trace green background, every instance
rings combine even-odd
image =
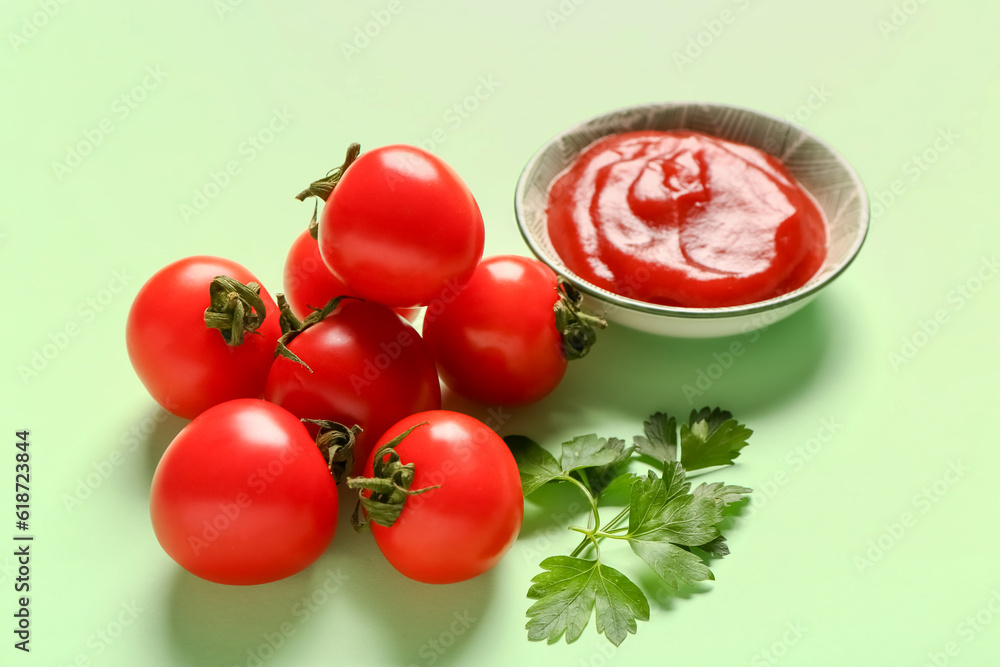
[[[10,0],[1,11],[0,256],[4,289],[0,545],[13,543],[14,430],[32,432],[32,653],[13,650],[13,547],[0,547],[0,663],[7,665],[253,665],[262,645],[267,665],[593,665],[638,663],[756,665],[994,664],[1000,651],[1000,593],[996,426],[1000,281],[995,279],[1000,98],[996,3],[749,0],[688,3],[587,1],[278,3],[259,0],[156,3]],[[729,531],[733,555],[712,565],[717,581],[671,595],[644,574],[653,617],[616,651],[590,628],[573,646],[529,643],[524,632],[525,592],[541,558],[575,543],[554,506],[529,502],[523,536],[496,570],[468,583],[437,587],[410,582],[387,566],[369,537],[342,526],[329,551],[307,572],[270,586],[229,589],[183,573],[158,547],[148,520],[148,488],[157,458],[185,421],[161,414],[130,369],[122,335],[130,301],[144,280],[164,264],[190,254],[219,254],[240,261],[277,292],[286,249],[311,213],[291,196],[336,163],[351,139],[369,147],[401,141],[429,146],[461,174],[479,200],[487,225],[487,254],[527,252],[515,229],[511,202],[518,171],[541,142],[568,125],[619,106],[662,100],[708,100],[790,116],[834,145],[856,166],[876,204],[869,238],[854,266],[805,310],[759,334],[718,340],[670,340],[611,327],[551,397],[531,407],[494,412],[503,433],[525,433],[550,446],[587,431],[629,438],[650,412],[711,404],[731,409],[756,432],[737,465],[705,478],[753,486],[756,496]],[[215,190],[212,176],[233,161],[239,172]],[[366,43],[356,35],[381,15],[384,25]],[[737,339],[748,351],[731,362],[722,354]],[[486,407],[445,402],[487,418]]]

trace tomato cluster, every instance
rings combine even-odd
[[[127,318],[127,349],[135,371],[154,399],[169,411],[192,420],[167,448],[154,474],[151,495],[152,528],[165,551],[188,571],[211,581],[230,584],[259,584],[286,577],[307,567],[324,552],[335,534],[340,477],[359,492],[358,524],[368,523],[381,553],[403,575],[429,583],[455,582],[479,575],[495,565],[516,539],[524,511],[520,481],[511,451],[494,431],[472,417],[441,409],[441,379],[451,390],[479,401],[506,406],[536,401],[551,392],[563,377],[567,361],[587,351],[593,319],[579,312],[579,299],[540,261],[512,255],[482,259],[485,226],[478,205],[466,185],[448,165],[428,152],[412,146],[386,146],[361,154],[353,143],[343,165],[298,195],[325,200],[322,212],[291,246],[284,267],[284,293],[275,300],[248,269],[227,259],[199,255],[174,262],[153,275],[140,290]],[[425,306],[422,337],[410,323]]]

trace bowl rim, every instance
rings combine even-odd
[[[515,188],[514,201],[515,216],[519,232],[533,253],[554,271],[568,280],[580,291],[604,302],[609,302],[614,306],[661,316],[700,319],[739,316],[758,314],[811,297],[842,274],[855,260],[867,236],[870,226],[870,202],[865,186],[854,168],[843,155],[827,142],[803,127],[780,117],[743,106],[712,102],[674,101],[640,104],[616,108],[573,124],[545,141],[534,153],[522,169]],[[589,283],[565,267],[557,266],[547,251],[535,242],[525,225],[524,200],[528,184],[528,174],[540,160],[544,151],[564,138],[580,132],[599,121],[617,114],[645,109],[669,109],[678,107],[706,107],[744,112],[765,118],[796,130],[819,144],[843,167],[853,183],[860,200],[861,212],[859,232],[843,260],[821,279],[767,300],[734,306],[714,308],[688,308],[662,305],[624,297]],[[609,136],[615,132],[611,131],[601,136]]]

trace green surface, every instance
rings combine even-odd
[[[282,3],[253,0],[153,3],[11,0],[1,10],[0,245],[4,300],[0,478],[0,613],[9,627],[15,606],[13,528],[14,430],[32,431],[32,653],[17,652],[6,628],[0,665],[255,665],[262,645],[268,666],[713,664],[717,665],[993,665],[1000,650],[1000,590],[996,438],[998,305],[997,155],[1000,150],[1000,54],[996,3],[723,1],[705,3],[611,2],[432,2]],[[758,336],[743,336],[747,351],[726,369],[712,367],[733,340],[672,341],[624,330],[608,330],[590,357],[573,365],[560,389],[540,405],[498,412],[502,433],[524,433],[550,445],[584,432],[630,436],[654,409],[686,412],[693,402],[730,408],[756,431],[736,466],[706,478],[755,487],[754,501],[728,532],[733,555],[712,565],[718,581],[672,596],[644,577],[653,617],[616,650],[590,629],[573,646],[528,643],[524,629],[527,587],[543,555],[576,543],[552,508],[529,503],[524,534],[498,569],[464,584],[436,588],[407,581],[386,565],[369,536],[355,536],[344,520],[332,547],[312,569],[281,583],[244,589],[210,585],[183,572],[158,547],[147,516],[148,488],[156,460],[184,421],[162,415],[132,373],[124,348],[124,320],[133,295],[155,269],[186,254],[220,254],[242,262],[277,291],[285,250],[310,214],[292,195],[339,160],[346,144],[424,143],[452,165],[475,192],[487,222],[487,253],[526,253],[513,222],[511,199],[519,169],[542,142],[567,125],[619,106],[670,99],[733,103],[796,119],[841,150],[859,171],[877,205],[871,233],[857,263],[810,307]],[[373,14],[392,18],[357,54],[344,51]],[[101,140],[79,163],[66,153],[90,136]],[[688,402],[700,373],[720,376]]]

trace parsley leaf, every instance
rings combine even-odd
[[[737,501],[751,491],[745,488],[717,483],[700,485],[688,494],[690,484],[686,482],[683,468],[675,462],[666,465],[664,478],[659,478],[652,472],[632,486],[628,532],[625,536],[634,552],[648,564],[665,582],[676,589],[682,583],[691,584],[704,580],[714,579],[714,575],[699,557],[689,551],[686,547],[699,547],[715,555],[725,555],[730,552],[716,525],[723,520],[722,510],[726,505]]]
[[[609,485],[626,473],[623,465],[629,460],[634,450],[634,447],[625,448],[623,439],[609,438],[606,446],[617,453],[617,459],[611,463],[597,467],[580,469],[579,473],[586,475],[593,496],[600,496]]]
[[[528,437],[517,435],[506,436],[504,440],[513,454],[519,470],[524,495],[529,495],[547,482],[564,479],[573,471],[578,471],[594,495],[598,495],[612,482],[622,474],[620,467],[632,454],[634,448],[626,447],[623,440],[616,438],[599,438],[595,433],[573,439],[563,444],[560,463],[546,450]]]
[[[710,431],[713,431],[719,426],[726,421],[734,418],[731,412],[717,408],[711,409],[705,406],[699,410],[692,410],[689,419],[689,424],[694,424],[699,421],[706,421]]]
[[[662,412],[657,412],[644,422],[644,436],[634,436],[633,440],[637,451],[641,454],[652,457],[658,461],[672,461],[677,459],[677,419]]]
[[[631,486],[641,478],[632,473],[624,473],[617,477],[603,488],[599,494],[602,499],[613,495],[620,492],[626,493],[630,494]]]
[[[706,494],[699,495],[697,490],[692,494],[682,492],[680,482],[683,472],[674,477],[674,484],[669,484],[650,470],[647,477],[633,484],[630,503],[628,539],[665,541],[684,546],[695,546],[706,543],[716,538],[720,534],[714,525],[723,519],[714,497]]]
[[[729,555],[730,551],[725,537],[721,535],[720,536],[705,544],[697,546],[698,548],[716,557],[723,557]]]
[[[753,431],[733,418],[729,412],[705,408],[699,411],[692,411],[689,424],[682,424],[680,428],[681,462],[685,469],[689,471],[705,468],[732,464],[742,448],[746,446],[748,438],[752,435]]]
[[[529,495],[546,483],[563,476],[563,472],[555,458],[546,450],[528,437],[517,435],[512,435],[504,438],[505,442],[512,451],[519,471],[524,496]]]
[[[690,489],[690,483],[686,482],[686,477],[684,468],[676,461],[670,461],[665,466],[663,472],[662,480],[667,488],[667,501],[679,495],[688,493]]]
[[[745,487],[705,482],[692,489],[686,471],[732,464],[753,432],[723,410],[705,408],[692,411],[688,423],[678,426],[677,419],[663,412],[654,413],[644,424],[644,435],[636,436],[628,447],[622,439],[584,435],[563,443],[558,458],[528,438],[519,435],[505,438],[518,464],[523,489],[526,496],[552,480],[573,483],[589,502],[591,515],[586,526],[568,526],[584,538],[569,555],[548,557],[541,564],[543,571],[534,577],[527,596],[534,601],[528,610],[526,628],[531,641],[577,641],[594,615],[596,630],[617,646],[637,629],[637,621],[649,619],[649,604],[641,589],[621,572],[601,562],[601,541],[627,541],[632,549],[658,576],[674,589],[715,578],[705,559],[729,555],[729,547],[720,529],[726,507],[743,499],[751,490]],[[652,459],[662,465],[662,477],[650,469],[644,478],[629,471],[631,464]],[[602,504],[618,504],[623,497],[628,500],[613,518],[602,520]],[[593,548],[594,560],[580,557]]]
[[[637,627],[636,620],[649,620],[649,604],[641,590],[621,572],[598,561],[566,556],[553,556],[542,561],[541,566],[545,571],[535,576],[527,597],[536,601],[528,610],[529,621],[525,624],[531,641],[547,640],[549,644],[557,642],[565,633],[565,641],[570,644],[579,638],[596,609],[596,630],[618,647],[629,633],[635,634]]]
[[[698,556],[683,548],[669,542],[663,542],[652,539],[629,539],[633,551],[649,565],[663,581],[676,590],[680,588],[680,584],[692,584],[706,580],[714,580],[714,575]]]
[[[605,439],[599,437],[595,434],[588,434],[563,443],[560,462],[563,471],[567,473],[571,471],[583,468],[595,468],[618,464],[631,455],[632,448],[626,448],[623,440],[616,438]]]
[[[704,483],[695,489],[694,494],[697,497],[707,497],[712,499],[718,507],[720,519],[721,521],[721,509],[725,506],[742,500],[744,496],[752,493],[752,490],[746,487],[718,483],[706,484]]]

